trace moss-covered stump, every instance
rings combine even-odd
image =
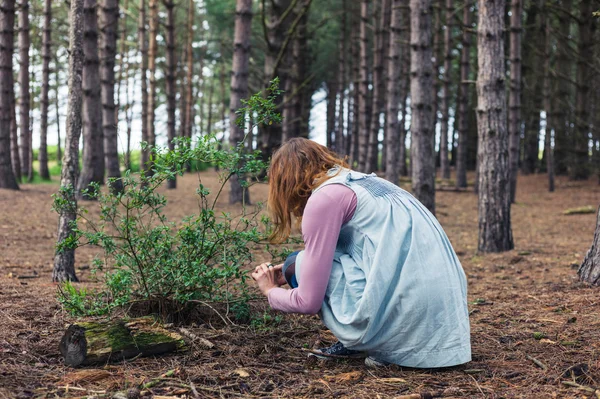
[[[67,365],[76,367],[82,365],[89,365],[121,360],[141,356],[152,356],[186,350],[185,342],[179,334],[168,331],[151,318],[136,318],[138,319],[121,320],[105,322],[82,322],[70,325],[61,340],[59,347]]]

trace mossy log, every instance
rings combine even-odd
[[[122,360],[140,356],[152,356],[185,350],[186,346],[182,337],[178,334],[167,330],[151,318],[136,318],[138,319],[121,320],[102,322],[82,322],[70,325],[61,340],[59,347],[67,365],[74,367]]]
[[[593,242],[582,263],[578,271],[578,274],[581,281],[584,281],[596,286],[600,285],[600,208],[599,206],[597,216],[596,225]]]

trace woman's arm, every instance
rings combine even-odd
[[[309,198],[304,213],[302,223],[302,233],[305,244],[301,267],[301,274],[298,288],[289,290],[274,288],[269,291],[268,298],[270,305],[274,309],[290,313],[316,314],[320,309],[325,295],[332,266],[336,246],[342,225],[348,222],[352,217],[356,208],[356,196],[350,188],[339,184],[332,184],[323,188]]]

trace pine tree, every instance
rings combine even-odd
[[[44,16],[43,37],[42,60],[43,58],[42,73],[42,86],[40,104],[41,108],[40,125],[40,145],[38,158],[39,164],[39,173],[41,178],[45,180],[49,180],[50,176],[48,168],[47,137],[48,120],[49,98],[49,81],[50,69],[49,67],[51,55],[51,34],[52,12],[52,4],[51,0],[44,0]]]
[[[521,119],[521,46],[522,24],[522,0],[511,0],[510,32],[510,91],[508,109],[509,164],[510,182],[510,195],[511,203],[515,202],[520,149]]]

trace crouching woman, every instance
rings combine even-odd
[[[273,309],[290,313],[319,314],[323,322],[339,340],[335,345],[319,350],[323,358],[367,356],[365,362],[368,366],[380,366],[392,363],[409,367],[432,368],[453,366],[471,361],[470,331],[466,296],[467,290],[464,271],[444,231],[434,216],[412,195],[386,180],[348,169],[346,163],[325,147],[306,139],[297,138],[287,141],[273,156],[270,170],[269,206],[275,226],[272,241],[280,242],[290,236],[294,217],[301,227],[305,250],[291,255],[283,265],[261,264],[251,274]],[[280,288],[287,282],[293,289]]]

